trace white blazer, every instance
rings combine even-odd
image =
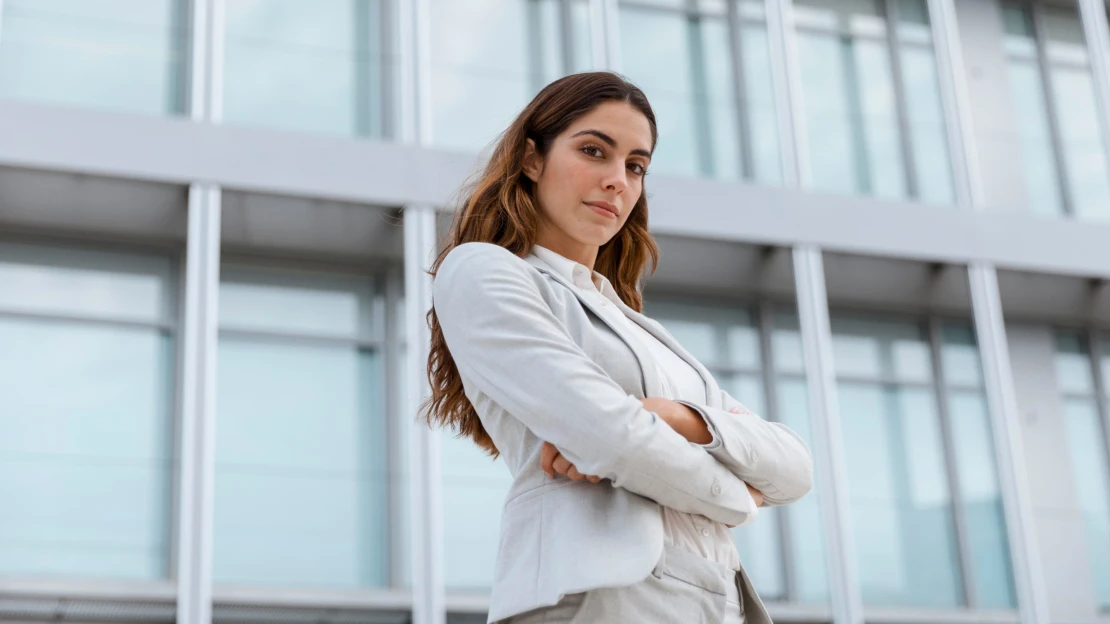
[[[489,623],[557,602],[566,594],[633,584],[647,578],[662,553],[664,538],[661,505],[736,526],[745,520],[750,503],[745,482],[764,493],[764,505],[783,505],[798,500],[812,488],[812,458],[804,442],[792,430],[749,413],[733,414],[727,410],[742,405],[720,389],[708,371],[659,324],[621,304],[622,311],[694,367],[705,380],[708,405],[696,406],[716,435],[711,445],[693,445],[641,405],[640,398],[662,396],[661,381],[642,347],[621,328],[610,326],[564,277],[533,256],[523,260],[502,247],[486,243],[467,243],[454,248],[443,261],[433,285],[433,304],[466,393],[514,478],[503,508],[489,615]],[[547,477],[539,465],[542,442],[549,441],[582,472],[609,479],[600,483]],[[747,624],[765,624],[771,621],[745,573],[741,570]]]

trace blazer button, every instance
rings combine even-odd
[[[715,479],[711,487],[711,492],[714,497],[720,494],[721,490],[720,483]]]

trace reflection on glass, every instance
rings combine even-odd
[[[383,80],[382,3],[377,0],[227,0],[226,5],[226,26],[223,117],[225,122],[341,136],[381,136],[383,132],[382,86]]]
[[[869,194],[888,199],[901,199],[911,196],[911,182],[907,177],[907,154],[912,156],[912,174],[917,198],[936,203],[950,203],[954,196],[952,176],[927,9],[923,0],[904,0],[888,5],[898,18],[893,36],[889,35],[890,18],[875,0],[858,0],[850,3],[825,0],[798,1],[795,14],[804,95],[806,126],[814,189],[833,192]],[[899,98],[904,100],[905,119],[901,119]]]
[[[781,183],[777,126],[765,22],[755,2],[736,2],[738,17],[730,28],[729,14],[721,9],[711,13],[689,13],[683,9],[668,10],[634,5],[622,6],[620,15],[622,70],[642,88],[651,101],[659,128],[659,145],[653,157],[652,170],[673,175],[710,177],[729,180],[746,179],[769,184]],[[739,67],[733,64],[739,55]]]
[[[23,99],[58,104],[154,115],[178,114],[184,112],[185,72],[189,30],[185,2],[181,0],[5,0],[0,7],[0,97]]]
[[[872,319],[848,316],[836,316],[831,321],[834,357],[837,374],[854,378],[861,377],[895,380],[901,382],[930,382],[932,378],[932,367],[928,344],[922,327],[915,323]]]
[[[1077,491],[1077,499],[1081,505],[1088,541],[1086,550],[1089,555],[1096,597],[1101,608],[1110,607],[1110,480],[1107,476],[1108,472],[1106,449],[1097,404],[1094,399],[1076,398],[1065,398],[1064,403],[1064,418]]]
[[[273,279],[256,289],[241,288],[242,284],[225,284],[223,290],[236,293],[220,306],[237,325],[223,326],[219,343],[214,538],[214,580],[219,583],[344,588],[380,586],[388,584],[388,514],[389,462],[387,452],[384,371],[380,350],[361,345],[351,309],[360,289],[353,288],[346,298],[335,292],[312,293],[292,279],[284,294]],[[248,309],[271,310],[275,302],[311,321],[330,319],[336,326],[327,329],[306,322],[298,327],[281,327],[281,312],[273,324],[254,323]]]
[[[1016,606],[1004,515],[986,400],[982,391],[952,391],[948,395],[949,411],[961,500],[963,507],[973,572],[976,604],[980,608],[1010,609]]]
[[[171,321],[164,296],[172,287],[166,258],[5,245],[0,246],[0,400],[0,500],[5,501],[0,518],[0,576],[42,576],[124,580],[168,579],[171,519],[174,348],[170,332],[158,326]],[[65,315],[73,321],[33,317],[36,312]],[[103,318],[124,318],[129,324],[116,326]],[[59,287],[70,297],[68,309],[59,296]],[[91,324],[84,317],[101,319]]]
[[[496,556],[498,550],[501,512],[512,481],[511,475],[503,461],[494,459],[487,455],[468,438],[461,439],[446,433],[441,437],[444,535],[444,571],[445,585],[452,589],[471,589],[488,590],[492,585]]]
[[[839,390],[856,552],[864,601],[873,606],[957,607],[962,602],[959,567],[954,534],[951,496],[946,483],[941,433],[933,395],[928,390],[841,381]]]
[[[1110,402],[1099,404],[1107,398],[1106,387],[1096,389],[1093,358],[1089,347],[1088,334],[1076,331],[1057,331],[1056,336],[1056,380],[1062,396],[1064,422],[1068,438],[1069,456],[1074,470],[1077,498],[1080,503],[1086,527],[1087,549],[1091,567],[1094,593],[1101,609],[1110,608],[1110,480],[1105,433],[1100,410],[1110,409]],[[1098,345],[1100,363],[1105,381],[1108,361],[1107,340],[1102,338],[1091,342]]]
[[[814,489],[812,493],[779,511],[787,516],[793,557],[789,563],[795,576],[797,601],[804,604],[826,604],[830,602],[827,553],[820,503],[820,499],[826,486],[822,473],[818,469],[814,475]],[[776,384],[780,421],[798,434],[815,455],[815,463],[820,450],[813,445],[812,422],[809,409],[807,384],[803,377],[779,379]]]
[[[572,0],[568,12],[562,12],[559,0],[432,0],[431,21],[433,124],[433,140],[438,145],[470,151],[483,148],[496,137],[543,86],[563,75],[592,68],[588,22],[589,12],[585,0]]]
[[[1080,18],[1074,8],[1005,4],[1002,9],[1006,34],[1005,45],[1018,134],[1022,144],[1030,207],[1035,214],[1060,215],[1070,212],[1089,219],[1110,219],[1110,165],[1103,140],[1089,61]]]

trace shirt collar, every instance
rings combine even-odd
[[[605,276],[595,271],[591,272],[587,267],[540,245],[534,245],[530,252],[577,287],[584,290],[599,292],[607,298],[615,302],[619,300],[614,288]]]

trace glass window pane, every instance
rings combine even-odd
[[[804,373],[804,357],[800,334],[799,323],[796,313],[776,311],[773,320],[774,328],[772,336],[772,348],[776,373]]]
[[[1065,393],[1073,393],[1090,394],[1094,393],[1094,383],[1092,365],[1086,342],[1086,335],[1076,332],[1058,332],[1056,339],[1055,369],[1060,390]]]
[[[1052,87],[1059,118],[1058,123],[1067,171],[1066,179],[1075,214],[1092,219],[1110,219],[1110,169],[1103,143],[1094,87],[1089,68],[1055,67],[1052,71]]]
[[[1094,582],[1094,589],[1098,603],[1103,608],[1110,607],[1110,488],[1105,441],[1096,402],[1085,399],[1066,399],[1064,403],[1064,418],[1067,431],[1071,460],[1075,476],[1077,499],[1080,503],[1086,525],[1088,543],[1086,550],[1089,554]]]
[[[4,0],[0,17],[0,96],[132,113],[162,115],[183,113],[189,33],[186,3],[182,0]]]
[[[814,477],[814,491],[800,500],[780,510],[787,515],[793,558],[789,563],[795,575],[798,602],[805,604],[829,604],[830,598],[827,571],[827,553],[820,501],[825,485],[822,471],[816,470]],[[779,409],[778,420],[798,434],[814,453],[821,452],[814,445],[808,399],[808,388],[804,379],[781,379],[775,383]],[[763,522],[762,516],[757,522]]]
[[[955,607],[961,603],[961,593],[950,496],[947,486],[940,427],[931,390],[893,388],[861,383],[840,383],[839,392],[855,541],[864,601],[873,606]]]
[[[622,70],[643,89],[651,101],[659,126],[659,142],[651,170],[673,175],[710,177],[727,180],[748,179],[768,184],[781,181],[781,165],[766,30],[760,15],[746,15],[734,38],[741,49],[742,66],[734,66],[733,44],[728,19],[724,13],[692,17],[681,11],[671,11],[626,5],[620,12]],[[751,162],[743,162],[749,153]],[[737,85],[738,73],[743,84]]]
[[[41,575],[125,580],[168,579],[172,457],[174,356],[171,337],[157,329],[0,317],[0,425],[0,500],[4,500],[4,512],[0,514],[0,575]]]
[[[938,74],[932,48],[904,45],[901,49],[901,66],[918,184],[920,198],[927,202],[949,204],[954,201],[954,186],[942,104],[940,98]]]
[[[382,90],[383,78],[382,7],[380,0],[229,0],[226,4],[226,25],[223,117],[225,122],[341,136],[382,136]]]
[[[1044,97],[1044,85],[1041,72],[1035,61],[1017,60],[1011,59],[1009,67],[1009,77],[1013,96],[1016,126],[1022,145],[1022,155],[1030,208],[1033,213],[1049,216],[1064,215],[1063,201],[1060,192],[1048,114]]]
[[[233,268],[226,270],[219,288],[220,328],[363,339],[375,338],[375,320],[382,318],[384,301],[375,295],[374,282],[366,277],[310,274],[295,276],[260,270]]]
[[[512,481],[511,473],[503,461],[489,457],[468,438],[462,440],[446,433],[441,437],[443,500],[445,585],[452,589],[488,590],[492,585],[499,538],[501,512]]]
[[[433,121],[433,141],[438,145],[470,151],[480,149],[492,142],[541,88],[571,70],[562,60],[563,42],[557,37],[562,28],[552,20],[561,19],[557,0],[526,2],[518,0],[432,0],[431,5],[431,30]],[[583,58],[589,51],[588,40],[588,14],[579,7],[571,15],[573,69],[592,67],[592,59]]]
[[[710,368],[719,367],[757,369],[761,366],[759,335],[750,311],[746,307],[660,298],[647,301],[644,309],[648,315],[662,324],[676,339],[687,350],[703,364]]]
[[[1102,391],[1106,397],[1110,397],[1110,338],[1103,337],[1100,341],[1099,345],[1100,359],[1100,365],[1102,380]]]
[[[377,352],[341,345],[321,345],[224,336],[219,344],[213,577],[217,583],[348,588],[382,586],[388,582],[387,485],[388,469],[382,360]]]
[[[172,318],[175,306],[170,281],[172,263],[168,258],[142,254],[125,254],[95,250],[30,245],[0,242],[0,310],[34,313],[89,316],[152,323],[166,322]]]
[[[941,356],[945,381],[950,385],[980,386],[982,382],[982,376],[980,356],[977,346],[974,331],[970,325],[960,323],[946,322],[941,325],[942,344],[941,349]]]
[[[977,606],[990,609],[1011,609],[1016,607],[1011,564],[991,428],[985,397],[981,392],[960,392],[949,393],[949,410],[962,505],[966,521]]]
[[[932,361],[929,345],[922,328],[919,324],[844,316],[833,316],[831,322],[834,355],[838,375],[896,380],[907,382],[928,382],[932,380]]]

